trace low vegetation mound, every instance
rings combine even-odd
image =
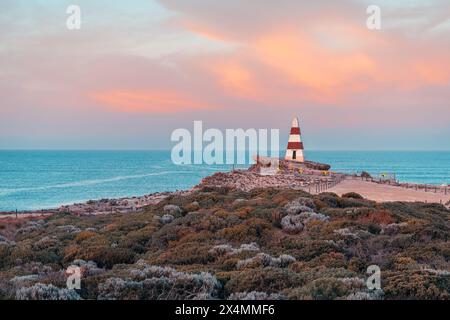
[[[353,193],[340,197],[332,193],[324,193],[314,196],[301,191],[270,188],[257,189],[247,192],[234,189],[207,187],[185,195],[171,195],[158,204],[148,206],[143,213],[137,213],[82,216],[59,214],[40,219],[0,221],[0,299],[274,299],[448,299],[450,295],[450,245],[450,211],[438,204],[396,202],[388,203],[376,203]],[[381,271],[381,290],[371,290],[366,286],[369,265],[377,265]],[[81,271],[81,290],[67,289],[68,266],[78,266]]]

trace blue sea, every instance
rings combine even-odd
[[[218,171],[228,171],[233,168],[229,165],[174,165],[171,160],[170,151],[0,151],[0,211],[21,210],[31,210],[57,207],[61,205],[87,201],[91,199],[112,198],[149,194],[157,192],[187,189],[199,183],[202,178]],[[408,152],[326,151],[309,151],[305,154],[309,160],[331,164],[334,171],[353,173],[364,170],[374,175],[382,173],[395,173],[399,181],[438,184],[450,183],[450,152]]]

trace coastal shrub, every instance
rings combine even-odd
[[[337,298],[341,298],[348,295],[351,292],[349,287],[346,283],[335,278],[321,278],[315,280],[300,288],[294,289],[289,291],[288,296],[289,299],[302,300],[332,300]]]
[[[166,248],[171,241],[175,241],[180,239],[180,234],[182,234],[184,229],[191,232],[195,232],[190,227],[184,226],[180,224],[175,224],[176,222],[171,224],[165,225],[158,230],[153,233],[149,242],[149,247],[156,249],[162,249]]]
[[[1,269],[9,265],[10,261],[9,257],[10,257],[11,250],[9,245],[4,243],[1,243],[0,246],[0,269]]]
[[[241,270],[237,272],[233,272],[230,276],[230,279],[225,283],[225,288],[228,292],[263,291],[269,293],[277,293],[284,289],[303,285],[303,280],[301,276],[291,270],[283,268],[266,267],[268,268],[249,269]]]
[[[381,290],[373,290],[369,291],[360,291],[354,292],[348,295],[345,299],[348,300],[382,300],[384,297],[384,292]]]
[[[320,194],[315,198],[317,199],[326,205],[326,206],[334,208],[338,207],[338,200],[339,198],[337,194],[328,192],[325,192]]]
[[[183,243],[173,248],[167,249],[151,262],[157,264],[184,265],[197,264],[206,264],[214,260],[214,256],[208,249],[210,248],[209,245],[202,245],[198,243],[190,242],[186,243]]]
[[[175,219],[173,215],[169,214],[164,214],[160,219],[161,223],[166,224],[170,223]]]
[[[373,201],[361,198],[362,199],[356,198],[338,198],[337,203],[338,201],[338,207],[343,208],[352,208],[356,207],[361,208],[361,207],[374,208],[376,203]]]
[[[257,242],[261,241],[264,236],[271,226],[267,221],[257,218],[250,218],[239,224],[218,231],[217,236],[226,240],[233,242]]]
[[[215,239],[215,234],[207,230],[203,230],[201,231],[192,233],[188,233],[182,236],[179,240],[173,241],[172,240],[169,244],[170,247],[174,247],[179,245],[180,244],[189,242],[190,243],[208,244]]]
[[[388,225],[396,222],[396,220],[392,214],[389,211],[385,210],[373,210],[366,213],[361,214],[358,218],[358,221],[368,223],[372,223],[380,225]]]
[[[301,197],[300,197],[285,205],[284,208],[283,208],[286,214],[293,215],[298,214],[302,212],[311,212],[316,209],[314,202],[311,198]]]
[[[184,211],[187,212],[193,212],[199,210],[201,208],[199,203],[196,201],[194,201],[184,206],[183,207]]]
[[[233,214],[234,214],[240,218],[244,218],[246,217],[256,209],[250,206],[244,206],[246,207],[242,207],[234,211]]]
[[[260,248],[258,244],[254,242],[247,244],[241,244],[239,248],[234,248],[229,244],[225,244],[217,245],[211,248],[208,252],[214,255],[214,256],[225,255],[237,255],[243,252],[259,252]]]
[[[450,295],[449,291],[450,285],[450,276],[439,276],[423,271],[410,271],[408,272],[387,272],[383,277],[383,288],[386,298],[405,299],[436,300],[449,299]]]
[[[80,296],[78,294],[75,290],[64,289],[58,288],[51,284],[46,284],[38,283],[30,287],[25,287],[21,288],[16,291],[16,299],[19,300],[80,300]]]
[[[181,214],[182,212],[181,208],[179,206],[171,204],[167,204],[169,205],[165,205],[163,209],[165,213],[171,215],[176,216]]]
[[[286,267],[291,263],[296,261],[296,259],[290,255],[284,254],[281,255],[277,258],[272,256],[265,253],[258,253],[256,256],[243,260],[238,261],[236,265],[237,269],[249,268],[253,268],[261,266],[264,267],[277,267],[281,268]]]
[[[346,193],[342,195],[342,198],[361,199],[364,199],[364,197],[363,197],[359,194],[355,192],[348,192],[350,193]]]
[[[335,244],[329,241],[323,240],[313,240],[306,238],[300,238],[297,236],[290,236],[280,240],[284,252],[293,256],[298,260],[304,261],[308,261],[312,259],[325,253],[335,252],[337,249]]]
[[[280,211],[276,210],[273,210],[271,214],[271,221],[274,227],[279,228],[283,227],[282,226],[281,223],[282,219],[282,215]]]
[[[319,213],[322,209],[328,208],[328,204],[323,201],[317,198],[314,198],[314,203],[316,207],[316,209]]]
[[[347,265],[347,260],[344,254],[340,252],[329,252],[321,255],[309,261],[308,266],[311,267],[320,266],[324,266],[328,268],[345,268]]]
[[[316,221],[328,221],[330,218],[322,214],[318,214],[313,212],[303,212],[296,215],[287,215],[281,220],[281,224],[283,231],[294,234],[300,232],[305,229],[305,226],[310,223]]]
[[[408,226],[408,223],[404,222],[400,223],[393,223],[383,226],[383,228],[380,233],[382,234],[391,235],[397,234],[402,232],[402,228],[403,229]]]
[[[103,247],[98,248],[89,248],[91,249],[86,251],[82,250],[78,252],[77,258],[80,259],[94,261],[100,267],[109,269],[113,267],[114,265],[123,263],[128,264],[134,262],[135,256],[134,252],[129,249],[123,248]]]
[[[250,300],[254,301],[263,300],[283,300],[285,299],[284,295],[283,295],[279,293],[273,293],[269,294],[265,292],[253,291],[249,292],[243,292],[233,293],[226,299],[231,300]]]
[[[77,242],[81,242],[85,240],[96,236],[97,234],[95,232],[89,231],[83,231],[79,233],[75,236],[75,241]]]
[[[304,229],[303,218],[298,215],[288,215],[283,218],[282,217],[281,224],[282,230],[287,233],[295,234],[300,232]]]
[[[147,245],[152,236],[155,229],[152,225],[138,230],[132,231],[127,233],[125,237],[121,238],[120,242],[120,246],[124,248],[128,248],[137,253],[142,253],[146,252],[148,248]]]
[[[350,208],[329,208],[322,210],[322,214],[329,216],[332,218],[341,220],[343,219],[348,221],[355,220],[363,216],[369,215],[373,212],[373,208],[359,207],[352,207]]]
[[[131,277],[127,279],[117,278],[110,278],[99,285],[99,294],[98,299],[105,300],[125,299],[156,300],[163,300],[167,299],[174,300],[203,299],[210,299],[217,298],[221,285],[217,279],[209,273],[203,272],[196,274],[181,272],[172,268],[148,265],[144,262],[138,262],[130,272]]]

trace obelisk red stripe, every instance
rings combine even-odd
[[[299,149],[303,150],[303,143],[301,142],[288,142],[287,150],[288,149],[295,150],[299,150]]]
[[[292,127],[290,133],[291,134],[296,134],[300,135],[301,134],[300,132],[300,128],[296,127]]]

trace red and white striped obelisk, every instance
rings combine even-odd
[[[288,160],[300,162],[304,162],[304,155],[303,151],[304,149],[303,144],[301,139],[301,135],[298,118],[297,117],[292,120],[292,123],[286,153],[285,160]]]

